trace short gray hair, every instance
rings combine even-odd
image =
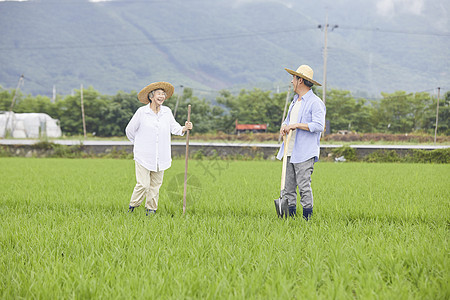
[[[150,99],[154,97],[154,92],[158,90],[159,90],[163,91],[167,96],[167,93],[162,89],[154,89],[156,90],[151,90],[153,91],[149,92],[148,97],[148,101],[149,99],[150,103],[153,101]]]

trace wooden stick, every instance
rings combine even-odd
[[[189,134],[190,130],[188,129],[186,133],[186,144],[185,163],[185,171],[184,184],[183,203],[183,215],[185,214],[186,210],[186,203],[187,183],[187,176],[188,166],[189,146]],[[188,111],[187,122],[190,122],[191,106],[189,103],[188,107]]]
[[[287,162],[287,153],[290,139],[292,134],[292,129],[287,136],[287,139],[285,134],[284,136],[283,134],[284,146],[284,152],[282,165],[282,169],[281,186],[280,188],[282,192],[283,191],[285,187],[286,170]]]

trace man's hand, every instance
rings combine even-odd
[[[309,131],[309,127],[307,123],[293,123],[295,124],[284,125],[281,127],[280,132],[281,135],[286,134],[287,134],[292,130],[296,130],[296,129],[300,130]]]
[[[281,129],[280,130],[280,134],[287,134],[292,130],[293,130],[297,129],[299,124],[298,123],[294,123],[296,124],[283,125]]]

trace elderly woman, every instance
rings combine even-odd
[[[147,216],[155,213],[158,206],[159,190],[162,184],[164,171],[171,166],[171,134],[182,135],[188,130],[193,128],[192,122],[186,122],[185,126],[181,126],[175,119],[170,108],[163,106],[164,101],[172,96],[174,88],[170,83],[164,82],[157,82],[149,85],[144,88],[139,92],[138,97],[139,101],[147,105],[140,107],[136,112],[128,124],[125,130],[127,138],[134,144],[134,154],[136,178],[137,183],[132,194],[129,206],[129,212],[133,212],[136,207],[139,207],[145,197],[146,199],[145,207]]]

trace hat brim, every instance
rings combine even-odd
[[[173,85],[167,82],[156,82],[144,87],[138,94],[138,100],[144,104],[148,104],[150,102],[148,98],[148,94],[153,91],[159,89],[163,89],[166,94],[166,100],[170,98],[173,94],[174,93],[174,89]]]
[[[302,78],[309,81],[315,85],[320,86],[321,86],[321,84],[308,77],[301,73],[299,73],[293,70],[285,68],[285,69],[289,74],[301,77]]]

